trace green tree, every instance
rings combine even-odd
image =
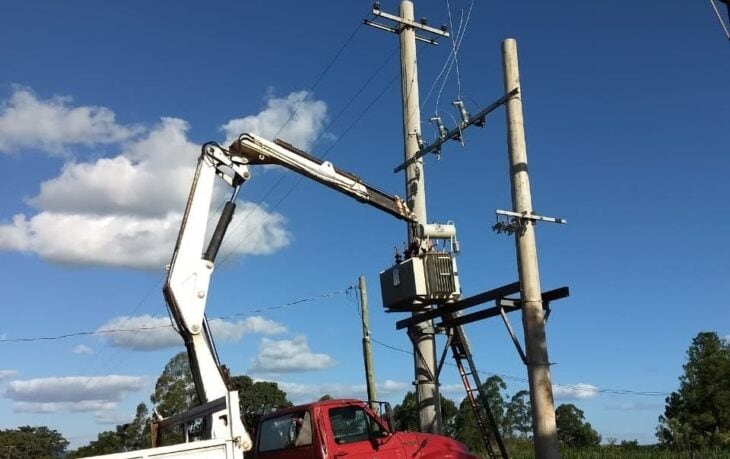
[[[404,397],[402,403],[395,406],[393,410],[393,415],[395,422],[395,426],[398,431],[419,431],[420,427],[417,397],[414,391],[409,391]],[[441,412],[443,424],[443,431],[444,435],[451,436],[455,436],[455,420],[457,412],[455,402],[440,395],[441,405]]]
[[[679,390],[670,394],[666,399],[665,412],[659,419],[657,434],[660,443],[668,447],[681,449],[730,448],[730,370],[730,343],[721,340],[715,332],[701,332],[693,340],[687,352],[687,361],[683,367],[685,373],[679,377],[680,385]]]
[[[195,386],[187,353],[180,352],[169,360],[155,384],[155,390],[150,399],[156,411],[164,418],[187,411],[191,408],[200,404],[200,400]],[[184,432],[181,427],[163,430],[160,440],[163,445],[182,443],[185,439]],[[201,418],[196,423],[192,423],[188,433],[190,439],[199,439],[205,430],[205,426]]]
[[[395,422],[395,426],[398,431],[412,431],[416,432],[420,430],[418,403],[416,394],[412,391],[406,393],[401,404],[396,405],[393,409],[393,415]]]
[[[119,435],[118,431],[104,431],[99,433],[96,440],[91,441],[88,445],[80,447],[75,451],[71,452],[67,457],[70,459],[82,458],[99,455],[110,454],[124,451],[123,446],[123,438]]]
[[[239,376],[235,376],[231,378],[231,390],[237,390],[239,393],[240,407],[241,413],[244,423],[248,429],[255,429],[258,423],[259,417],[282,408],[291,407],[292,403],[288,400],[285,392],[281,390],[275,382],[267,382],[261,381],[255,382],[248,376],[243,375]]]
[[[135,417],[132,422],[116,426],[116,430],[102,432],[98,435],[97,439],[71,453],[67,457],[70,459],[122,452],[133,451],[146,448],[151,446],[150,427],[150,418],[148,414],[148,409],[144,403],[140,403],[137,407]]]
[[[186,352],[180,352],[171,359],[166,365],[162,373],[156,382],[154,394],[150,398],[160,416],[166,417],[186,411],[192,407],[200,404],[200,402],[195,386],[187,354]]]
[[[60,433],[45,426],[22,426],[15,429],[8,429],[0,431],[0,453],[4,458],[13,459],[51,459],[59,457],[65,452],[68,442]]]
[[[462,399],[455,421],[456,438],[467,446],[470,450],[484,452],[485,447],[481,432],[475,418],[473,410],[468,398]],[[505,409],[505,404],[503,392],[506,388],[504,381],[498,376],[495,375],[488,378],[482,385],[482,392],[486,394],[488,405],[493,416],[497,426],[502,427],[504,423]],[[486,413],[483,408],[481,396],[476,396],[476,404],[481,413],[481,418],[488,422],[488,418]]]
[[[450,399],[445,398],[441,395],[441,412],[443,424],[443,434],[450,437],[456,437],[456,418],[458,411],[455,402]]]
[[[514,394],[507,404],[503,421],[502,431],[505,437],[511,437],[528,438],[533,430],[531,407],[529,396],[529,392],[525,390],[521,390]]]
[[[599,445],[602,437],[592,428],[591,424],[585,421],[584,412],[572,404],[562,404],[556,410],[556,422],[560,443],[567,446],[576,447],[586,447]]]

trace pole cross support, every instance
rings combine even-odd
[[[532,221],[533,222],[541,221],[562,224],[567,224],[567,220],[562,218],[550,217],[536,215],[524,212],[522,213],[503,210],[496,210],[497,222],[491,228],[498,233],[505,233],[509,235],[514,234],[523,234],[528,222]],[[507,217],[506,221],[501,220],[500,216]]]
[[[387,13],[382,11],[378,3],[373,6],[372,12],[374,16],[393,22],[395,26],[382,24],[368,19],[363,19],[363,24],[381,30],[387,31],[392,33],[399,34],[403,28],[411,28],[442,37],[449,37],[450,35],[445,25],[439,29],[426,25],[425,18],[418,22],[403,18],[399,16]],[[416,35],[416,40],[438,46],[438,42],[434,39]]]
[[[396,173],[404,169],[429,153],[435,152],[437,155],[443,144],[450,140],[455,140],[461,137],[462,131],[473,125],[484,126],[485,122],[486,116],[508,101],[511,98],[515,96],[519,93],[519,89],[515,88],[476,114],[459,124],[458,126],[444,134],[440,133],[439,139],[415,153],[413,157],[394,168],[393,172]]]

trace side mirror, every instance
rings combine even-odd
[[[388,430],[391,433],[395,432],[396,426],[394,418],[393,411],[389,402],[371,401],[369,403],[371,408],[380,419],[385,423]]]

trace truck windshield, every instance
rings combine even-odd
[[[339,444],[358,442],[367,440],[374,436],[378,437],[382,430],[381,426],[367,414],[363,408],[358,406],[348,406],[344,407],[333,408],[329,410],[330,423],[332,427],[335,442]]]
[[[312,441],[311,419],[308,411],[290,413],[263,421],[260,427],[258,452],[264,452],[310,445]]]

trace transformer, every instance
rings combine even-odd
[[[410,258],[380,273],[380,281],[383,307],[388,312],[405,312],[421,310],[426,305],[443,303],[458,299],[460,295],[460,289],[455,260],[453,254],[446,252],[432,252]]]

